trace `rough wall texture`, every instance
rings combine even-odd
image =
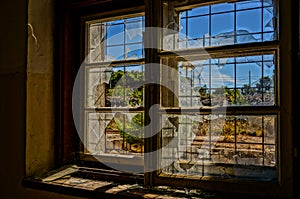
[[[26,137],[26,175],[30,176],[39,174],[50,169],[54,164],[54,132],[55,128],[54,119],[54,80],[53,76],[54,66],[53,48],[54,44],[54,0],[30,0],[28,6],[28,44],[27,67],[27,94],[26,127],[27,136]]]
[[[52,126],[54,122],[53,113],[53,54],[52,55],[53,43],[53,5],[52,1],[42,0],[37,0],[29,1],[32,10],[29,17],[37,39],[40,48],[36,48],[34,39],[28,30],[28,54],[30,57],[28,60],[28,71],[26,71],[27,59],[27,0],[12,0],[1,2],[0,13],[1,28],[0,35],[1,41],[0,50],[0,112],[1,134],[0,155],[1,159],[0,174],[0,196],[2,199],[21,198],[27,199],[60,198],[67,199],[76,198],[58,194],[24,188],[21,183],[25,175],[25,171],[29,174],[33,174],[41,172],[51,165],[53,161],[53,136],[54,130]],[[27,155],[29,161],[25,170],[25,154]],[[28,143],[25,142],[26,130],[28,133]],[[25,143],[30,146],[26,154],[25,147]],[[28,112],[26,114],[26,103]]]

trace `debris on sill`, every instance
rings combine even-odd
[[[168,187],[157,187],[150,189],[145,188],[139,184],[122,184],[111,182],[103,181],[88,179],[84,179],[76,177],[66,178],[63,177],[47,183],[54,185],[58,185],[66,187],[71,187],[77,189],[81,189],[93,191],[107,194],[111,196],[121,197],[128,198],[126,197],[139,198],[147,198],[164,199],[195,198],[193,199],[212,198],[216,198],[216,193],[210,193],[199,190],[175,189]]]
[[[114,199],[121,198],[135,199],[140,198],[163,199],[228,199],[226,198],[237,199],[241,198],[250,199],[254,198],[259,199],[263,199],[260,197],[244,194],[234,194],[219,192],[213,192],[200,189],[175,188],[168,186],[158,186],[150,188],[147,188],[142,185],[143,180],[131,180],[135,177],[127,175],[122,179],[119,171],[113,171],[107,172],[107,170],[87,168],[85,167],[79,167],[75,165],[69,165],[69,166],[58,169],[42,176],[24,179],[23,184],[25,186],[38,189],[77,196],[81,196],[91,198],[110,198]],[[266,197],[269,199],[275,199],[271,197]]]
[[[112,198],[142,198],[165,199],[172,199],[189,198],[198,199],[202,198],[209,199],[213,199],[218,198],[216,193],[211,193],[200,190],[186,189],[176,189],[166,186],[158,186],[151,188],[145,188],[140,184],[120,183],[109,181],[101,181],[97,179],[93,179],[82,177],[76,176],[76,173],[80,168],[75,165],[72,165],[67,167],[53,171],[49,174],[42,178],[34,178],[35,181],[48,185],[58,186],[62,188],[70,188],[78,190],[86,191],[90,191],[94,194],[104,194]]]
[[[169,199],[192,198],[196,199],[205,198],[214,198],[215,194],[203,192],[199,190],[177,189],[173,189],[167,186],[159,186],[151,188],[145,188],[142,184],[132,183],[134,184],[127,183],[113,182],[106,179],[106,181],[97,179],[82,177],[75,174],[81,169],[75,165],[72,165],[67,167],[53,171],[49,174],[43,177],[35,178],[33,180],[42,184],[57,187],[61,189],[74,189],[74,191],[89,191],[94,194],[106,195],[110,198],[142,198],[165,199]]]
[[[73,166],[68,166],[68,167],[64,169],[60,169],[58,172],[57,170],[50,173],[54,173],[53,174],[48,176],[48,177],[42,179],[43,182],[48,182],[53,181],[57,179],[71,175],[71,174],[76,172],[80,169],[75,165],[71,165]]]

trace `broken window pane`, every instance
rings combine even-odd
[[[239,115],[235,116],[217,115],[191,115],[187,114],[179,115],[174,114],[170,115],[164,114],[162,117],[162,141],[163,145],[161,163],[163,173],[171,174],[205,176],[217,176],[223,178],[240,178],[262,180],[273,180],[277,179],[277,165],[275,137],[275,129],[277,120],[277,116],[261,116]]]
[[[144,151],[144,142],[143,135],[144,118],[143,113],[121,113],[87,113],[87,133],[86,138],[87,153],[94,155],[103,155],[107,154],[122,155],[137,155],[142,156]]]
[[[88,63],[97,63],[105,61],[110,61],[134,59],[144,58],[143,43],[142,34],[143,36],[144,21],[144,17],[134,17],[129,19],[116,20],[105,22],[94,22],[88,23],[88,34],[89,32],[87,51],[87,58],[85,61]]]
[[[243,1],[234,3],[228,3],[216,4],[209,6],[198,7],[186,11],[182,11],[178,16],[179,30],[178,37],[174,36],[178,33],[173,32],[173,40],[166,39],[167,35],[165,30],[163,45],[165,50],[171,50],[191,48],[199,48],[213,46],[217,46],[237,44],[257,42],[270,41],[275,40],[275,28],[274,28],[276,21],[274,17],[274,11],[272,1],[251,0],[247,1]],[[177,22],[173,19],[169,19],[165,28],[170,28],[169,25]]]
[[[92,67],[88,68],[86,74],[87,78],[86,91],[86,106],[89,108],[114,107],[139,107],[143,106],[144,86],[143,87],[144,77],[144,65],[127,65],[125,66],[119,66],[103,68]]]
[[[191,61],[181,61],[177,62],[177,69],[166,71],[162,74],[162,82],[169,82],[171,74],[177,74],[177,79],[173,78],[172,85],[173,99],[174,97],[179,100],[179,104],[169,104],[169,106],[190,107],[215,106],[233,106],[237,105],[242,106],[271,106],[275,105],[275,85],[274,80],[276,73],[275,74],[274,55],[272,54],[265,54],[267,55],[248,56],[244,56],[229,58],[212,59]],[[170,95],[165,95],[163,91],[162,98],[163,104],[170,99]]]

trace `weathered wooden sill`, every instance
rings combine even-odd
[[[24,187],[42,190],[80,197],[89,198],[145,198],[166,199],[191,198],[195,199],[206,198],[214,199],[231,198],[249,198],[253,199],[254,196],[237,194],[223,193],[211,192],[200,190],[193,190],[177,189],[173,189],[169,187],[163,186],[151,188],[152,189],[143,187],[143,175],[135,174],[126,174],[116,171],[110,171],[99,169],[95,169],[84,167],[70,166],[52,172],[45,177],[36,177],[26,178],[22,181]],[[255,196],[256,199],[260,197]]]

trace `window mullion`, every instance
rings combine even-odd
[[[158,84],[160,80],[160,69],[159,67],[160,59],[158,55],[158,52],[160,48],[160,32],[157,28],[161,27],[161,10],[163,5],[161,0],[154,1],[150,0],[145,0],[145,24],[146,30],[144,33],[145,59],[145,79],[147,83],[145,86],[145,125],[149,128],[146,128],[145,133],[144,167],[145,172],[144,177],[144,185],[147,187],[153,187],[153,177],[156,173],[158,167],[159,159],[157,150],[159,147],[159,142],[160,138],[158,132],[154,132],[160,121],[158,111],[150,111],[153,105],[159,104],[160,98],[160,87]]]
[[[202,55],[204,59],[209,58],[218,58],[243,56],[256,55],[260,55],[270,53],[274,53],[278,48],[278,42],[276,41],[269,41],[271,42],[244,44],[240,44],[224,46],[201,48],[190,49],[173,51],[172,52],[168,51],[163,51],[159,53],[160,58],[161,57],[178,57],[178,55],[182,55],[180,56],[183,57],[187,60],[192,61],[194,56],[197,61]],[[180,61],[180,58],[178,58],[178,61]]]

